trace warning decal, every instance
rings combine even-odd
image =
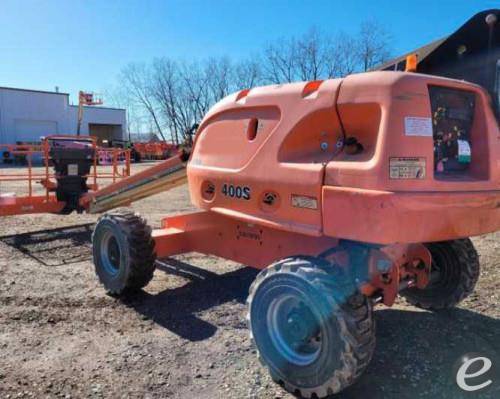
[[[293,207],[310,209],[318,209],[318,203],[316,198],[307,196],[292,194],[292,205]]]
[[[78,164],[68,164],[67,167],[67,172],[68,176],[78,176]]]
[[[410,136],[417,136],[432,137],[433,135],[432,122],[432,118],[422,117],[405,117],[405,135]]]
[[[425,179],[426,160],[424,157],[391,157],[390,160],[390,179]]]

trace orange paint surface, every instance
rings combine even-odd
[[[500,134],[485,91],[480,87],[465,82],[419,74],[398,72],[373,72],[353,75],[344,78],[311,83],[306,82],[262,87],[229,96],[213,107],[200,125],[188,169],[189,188],[193,203],[200,208],[238,220],[281,231],[291,232],[313,237],[327,236],[381,244],[425,242],[471,236],[500,229]],[[431,127],[431,110],[428,85],[441,86],[473,92],[475,96],[474,121],[471,130],[471,162],[468,169],[451,177],[434,175],[434,144],[432,131],[411,132],[406,124],[422,121]],[[400,164],[405,177],[405,162],[422,165],[417,178],[394,178],[390,169]],[[358,152],[342,146],[344,138],[354,138],[363,150]],[[271,193],[277,201],[270,205],[263,202]],[[202,191],[208,186],[215,190],[208,195]],[[241,194],[245,188],[251,193],[247,199]]]

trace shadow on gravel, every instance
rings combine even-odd
[[[194,341],[204,340],[214,335],[217,329],[215,325],[197,317],[197,313],[228,302],[235,301],[239,303],[244,303],[248,294],[248,289],[259,271],[251,268],[242,268],[235,271],[220,275],[191,265],[172,258],[168,258],[162,262],[157,262],[157,269],[170,274],[177,275],[192,280],[180,288],[169,289],[154,295],[142,291],[124,300],[125,304],[133,308],[139,313],[152,320],[159,325],[187,340]],[[236,328],[246,328],[246,323],[241,323],[240,319],[235,320],[234,311],[226,315],[221,314],[216,318],[224,322],[228,322]],[[224,320],[227,315],[232,320]]]
[[[439,313],[387,309],[376,310],[377,330],[377,346],[372,362],[359,382],[334,398],[347,399],[364,397],[377,398],[433,398],[500,398],[500,320],[482,315],[468,310],[458,308]],[[467,379],[468,385],[476,385],[492,379],[492,384],[486,388],[472,393],[459,390],[456,381],[456,376],[461,358],[466,355],[473,357],[482,356],[488,357],[493,363],[492,368],[480,377]],[[472,373],[481,367],[482,363],[478,361],[476,370],[471,366],[467,373]]]
[[[352,399],[366,397],[373,399],[406,399],[423,398],[427,399],[484,398],[499,399],[500,393],[500,320],[459,308],[439,313],[381,308],[375,312],[377,324],[377,346],[372,362],[358,383],[331,399]],[[166,290],[156,295],[141,292],[129,299],[125,303],[163,327],[190,341],[199,341],[211,337],[217,330],[217,326],[197,317],[197,313],[231,301],[245,303],[249,287],[259,271],[249,268],[244,268],[221,275],[172,259],[168,259],[158,264],[158,270],[187,278],[192,281],[179,288]],[[476,379],[470,378],[467,383],[474,385],[491,379],[493,383],[483,390],[472,394],[460,391],[455,382],[460,359],[466,355],[489,357],[493,364],[492,370]],[[229,322],[234,328],[246,328],[238,312],[222,311],[216,314],[218,323]],[[471,368],[468,373],[477,371]]]
[[[31,232],[0,237],[0,241],[8,245],[13,247],[36,261],[43,266],[61,266],[89,260],[91,257],[91,238],[93,223],[88,224]]]
[[[374,313],[377,323],[377,347],[371,364],[357,383],[331,399],[354,399],[366,397],[372,399],[413,399],[417,398],[440,399],[500,398],[500,320],[459,308],[439,313],[381,308]],[[187,278],[192,281],[181,287],[167,290],[155,295],[141,292],[123,301],[126,305],[163,327],[185,339],[199,341],[209,338],[216,332],[218,326],[197,317],[198,313],[231,301],[244,304],[251,283],[259,272],[251,268],[244,268],[221,275],[172,259],[168,259],[158,264],[159,270]],[[460,359],[468,355],[472,357],[485,356],[492,361],[493,367],[486,373],[476,379],[472,378],[466,381],[471,385],[479,384],[490,379],[494,383],[479,392],[469,393],[460,390],[455,382]],[[247,328],[241,320],[241,313],[222,308],[214,312],[213,317],[217,319],[217,324],[228,323],[233,328]],[[467,372],[472,373],[478,369],[471,368]]]

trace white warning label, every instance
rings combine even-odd
[[[418,136],[431,137],[433,136],[432,123],[432,119],[425,117],[411,117],[407,116],[409,117],[405,117],[405,135],[410,136]]]
[[[292,194],[292,206],[294,207],[310,209],[318,209],[318,203],[316,198],[314,197],[304,196],[300,195]]]
[[[426,159],[422,157],[394,157],[390,159],[390,179],[425,179]]]
[[[78,164],[68,164],[67,167],[67,172],[68,176],[78,176]]]

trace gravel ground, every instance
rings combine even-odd
[[[190,254],[160,261],[152,284],[134,297],[123,301],[107,296],[95,277],[91,260],[90,234],[97,217],[90,215],[33,215],[1,218],[0,224],[0,398],[32,397],[161,398],[294,398],[272,382],[257,360],[248,338],[245,320],[245,299],[256,272],[235,263],[198,254]],[[372,363],[360,381],[337,398],[500,398],[500,317],[498,284],[500,280],[500,233],[473,239],[481,256],[482,272],[476,292],[453,311],[438,314],[422,311],[407,305],[402,299],[391,309],[378,306],[376,313],[378,343]],[[454,381],[454,367],[461,356],[475,352],[493,360],[493,368],[479,382],[489,378],[494,381],[488,388],[468,395],[458,389]],[[186,185],[136,203],[133,207],[157,227],[162,216],[191,210]],[[16,189],[2,185],[0,191]]]

